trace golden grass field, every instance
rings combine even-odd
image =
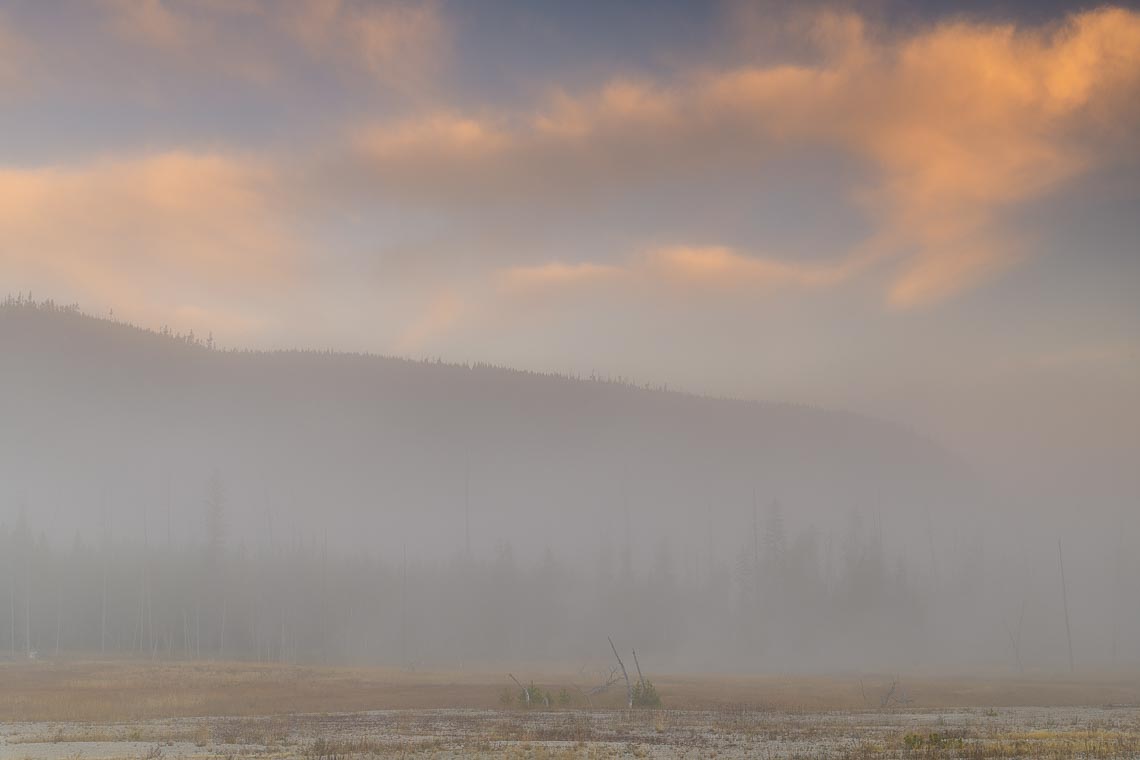
[[[713,758],[729,760],[758,757],[906,760],[1047,758],[1051,760],[1138,758],[1140,749],[1140,671],[1034,675],[910,673],[818,676],[649,674],[662,696],[662,709],[624,709],[624,687],[620,683],[587,701],[583,695],[605,669],[599,662],[595,672],[520,665],[446,671],[433,671],[216,662],[45,661],[0,664],[0,760],[236,760],[369,760],[393,757],[469,758]],[[573,695],[568,704],[522,706],[508,672],[553,694]]]
[[[507,673],[552,692],[567,688],[579,708],[587,705],[581,691],[598,682],[599,675],[570,670],[540,669],[519,665],[457,671],[408,671],[386,668],[301,666],[220,662],[185,663],[122,661],[0,663],[0,721],[138,721],[165,718],[212,716],[262,716],[298,713],[410,709],[498,709],[504,689],[516,690]],[[1024,706],[1066,707],[1140,704],[1140,669],[1120,673],[1096,672],[1015,676],[998,674],[944,675],[933,673],[816,676],[808,675],[683,675],[651,674],[667,710],[746,710],[800,712],[879,710],[892,683],[898,681],[892,706],[927,710]],[[622,707],[625,688],[619,683],[604,694],[590,698],[588,707],[599,708]]]

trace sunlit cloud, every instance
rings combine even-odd
[[[453,290],[447,289],[432,296],[423,313],[416,317],[397,337],[394,344],[394,350],[401,354],[412,354],[425,348],[434,339],[453,328],[464,314],[465,304],[463,298]]]
[[[355,142],[359,150],[370,159],[389,165],[405,164],[418,170],[426,163],[434,161],[453,166],[459,162],[470,161],[488,157],[510,147],[507,135],[493,126],[477,119],[446,114],[437,114],[426,118],[415,119],[381,128],[368,128],[357,131]]]
[[[551,98],[551,102],[533,118],[533,127],[538,134],[563,139],[584,139],[604,133],[607,129],[634,130],[641,128],[658,128],[674,120],[678,115],[678,104],[674,95],[644,83],[618,80],[608,84],[597,93],[583,98],[576,98],[564,92],[556,92]]]
[[[721,288],[790,288],[803,289],[826,288],[840,283],[856,271],[859,265],[854,259],[832,263],[802,263],[745,255],[725,247],[675,247],[651,251],[643,262],[649,271],[669,281],[687,285],[709,285]]]
[[[655,249],[630,257],[621,266],[588,262],[572,263],[552,262],[535,266],[510,267],[499,273],[502,282],[508,289],[520,291],[553,287],[575,287],[627,278],[664,284],[703,285],[719,288],[759,288],[766,287],[799,289],[824,288],[838,284],[857,272],[869,258],[857,260],[853,258],[836,264],[803,263],[749,255],[724,247],[675,246]]]
[[[1024,254],[1024,250],[1015,244],[983,237],[978,239],[957,238],[949,248],[925,248],[920,254],[906,258],[889,286],[887,301],[889,306],[900,310],[942,301],[970,287],[981,283],[1015,265]]]
[[[1140,78],[1140,15],[1115,8],[1074,15],[1058,26],[1037,28],[957,22],[899,37],[869,34],[858,16],[819,15],[808,34],[820,46],[818,63],[697,72],[667,85],[619,80],[578,98],[559,91],[530,114],[506,114],[493,121],[455,116],[371,127],[360,153],[380,184],[409,181],[409,200],[422,203],[489,202],[501,197],[553,203],[592,188],[638,187],[710,166],[725,172],[742,161],[760,166],[765,154],[820,145],[844,151],[866,163],[866,180],[848,192],[879,226],[875,244],[883,249],[889,240],[898,269],[885,286],[885,301],[893,307],[913,307],[944,300],[1009,268],[1019,257],[1000,229],[1004,210],[1049,192],[1103,162],[1114,152],[1097,141],[1133,111]],[[838,280],[853,251],[832,251],[833,264],[809,269],[744,262],[757,280]],[[692,271],[736,267],[724,254],[676,259]]]
[[[296,275],[296,246],[273,208],[267,189],[272,186],[274,170],[255,160],[218,154],[171,152],[141,157],[102,160],[79,166],[0,170],[0,265],[13,281],[49,283],[86,302],[114,305],[124,314],[140,320],[167,319],[181,314],[226,313],[216,307],[228,300],[256,302],[258,293],[289,287]],[[228,321],[248,327],[258,320],[230,316]]]
[[[535,266],[522,266],[508,268],[500,273],[501,284],[508,290],[519,292],[588,284],[608,281],[628,275],[628,271],[622,267],[588,262],[569,264],[558,261]]]
[[[138,280],[162,283],[150,300],[194,301],[211,278],[252,288],[288,275],[298,259],[331,279],[356,266],[418,304],[400,346],[424,346],[495,302],[527,294],[586,293],[619,285],[713,302],[797,292],[832,294],[857,283],[871,310],[905,310],[943,303],[1014,270],[1035,255],[1033,230],[1017,228],[1015,210],[1140,148],[1140,13],[1111,8],[1082,12],[1041,27],[960,20],[899,28],[876,26],[855,14],[819,13],[780,30],[809,50],[793,60],[732,65],[724,57],[695,58],[662,74],[623,71],[568,88],[553,70],[538,71],[520,96],[470,91],[450,98],[432,84],[459,31],[444,5],[430,2],[101,0],[94,11],[103,44],[164,69],[157,81],[197,71],[209,85],[274,81],[301,94],[283,106],[268,93],[237,89],[218,95],[221,105],[251,104],[231,121],[247,149],[226,147],[227,116],[210,116],[201,132],[168,137],[150,99],[122,125],[155,137],[132,153],[115,146],[112,159],[70,158],[0,171],[0,231],[6,275],[62,283],[101,302],[139,300]],[[776,241],[746,217],[785,190],[772,163],[820,160],[843,168],[809,180],[830,198],[801,192]],[[824,204],[843,205],[866,225],[828,235],[819,249],[786,244],[796,227],[827,227]],[[0,85],[21,79],[29,41],[0,18]],[[270,119],[255,111],[270,102],[289,115],[301,103],[312,118],[296,136],[284,121],[275,139],[250,145]],[[304,100],[333,80],[353,97],[351,107],[307,110]],[[693,198],[708,219],[696,219],[677,198]],[[396,263],[393,250],[415,251],[416,266]],[[173,87],[154,91],[171,99],[181,97]]]

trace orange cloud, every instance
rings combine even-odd
[[[629,183],[651,184],[665,175],[683,177],[693,166],[730,168],[786,147],[829,146],[863,159],[868,179],[850,193],[879,226],[873,238],[819,267],[736,259],[722,250],[678,255],[663,262],[688,274],[722,272],[756,282],[840,281],[851,260],[864,261],[860,249],[878,248],[877,262],[891,256],[899,261],[884,288],[889,306],[908,308],[934,303],[983,282],[1014,264],[1023,253],[1009,248],[1001,228],[1005,209],[1046,193],[1112,157],[1114,148],[1100,143],[1113,133],[1134,144],[1140,86],[1140,13],[1108,8],[1071,15],[1063,23],[1038,29],[957,21],[902,36],[869,33],[858,16],[825,13],[816,17],[807,35],[819,48],[819,60],[811,64],[760,66],[699,73],[667,86],[619,80],[578,98],[560,92],[533,114],[488,120],[455,116],[374,127],[361,155],[381,182],[396,181],[419,199],[476,202],[505,197],[525,203]]]
[[[927,250],[906,260],[889,286],[887,302],[891,308],[905,309],[941,301],[1016,264],[1024,253],[1010,243],[999,243],[983,237],[977,240],[956,239],[952,248]]]
[[[620,264],[550,262],[539,266],[506,268],[498,273],[498,282],[509,295],[591,287],[617,282],[652,287],[674,286],[758,290],[808,290],[825,289],[839,285],[864,270],[877,259],[873,250],[860,251],[837,262],[797,262],[744,254],[729,248],[713,246],[706,247],[675,246],[655,249],[628,258]]]
[[[760,287],[823,288],[838,284],[856,271],[858,262],[854,259],[833,263],[802,263],[743,255],[725,247],[672,247],[649,252],[643,263],[649,271],[667,280],[687,284],[703,284],[721,287]]]
[[[541,111],[533,120],[533,128],[538,134],[560,139],[579,139],[588,138],[607,129],[617,128],[625,130],[641,127],[656,128],[676,118],[678,105],[674,96],[651,86],[630,81],[616,81],[607,85],[598,93],[583,99],[575,98],[561,92],[555,94],[549,107]]]
[[[455,162],[485,157],[510,146],[508,135],[489,124],[477,119],[446,114],[437,114],[428,117],[385,126],[360,130],[356,133],[355,142],[359,150],[372,160],[387,163],[407,162],[417,166],[422,162],[433,159]]]
[[[517,292],[527,291],[552,287],[569,287],[608,281],[627,275],[626,270],[621,267],[588,262],[568,264],[557,261],[537,266],[507,268],[499,274],[501,283],[506,289]]]
[[[0,265],[15,282],[54,282],[85,302],[106,304],[149,323],[202,308],[202,303],[243,295],[256,302],[257,293],[289,285],[296,265],[295,247],[272,205],[268,190],[274,179],[273,171],[256,161],[223,155],[174,152],[139,158],[100,161],[84,166],[0,170]]]
[[[910,38],[884,43],[870,43],[857,19],[844,23],[825,15],[819,23],[831,30],[828,61],[816,67],[746,70],[714,78],[709,88],[715,103],[750,110],[759,123],[784,140],[829,141],[871,159],[881,179],[863,195],[901,251],[912,246],[919,251],[889,288],[889,302],[895,306],[916,306],[941,300],[1008,267],[1018,257],[992,229],[1004,207],[1045,193],[1111,155],[1098,150],[1083,134],[1103,126],[1140,94],[1140,14],[1117,9],[1103,9],[1073,16],[1056,28],[1020,30],[1013,27],[960,23],[948,24]]]

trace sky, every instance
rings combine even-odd
[[[147,326],[212,333],[221,346],[331,348],[624,378],[703,393],[852,409],[913,426],[1013,482],[1037,476],[1044,490],[1137,502],[1140,482],[1132,464],[1140,441],[1140,13],[1134,6],[1026,3],[507,2],[352,2],[348,0],[3,0],[0,7],[0,275],[5,287]]]

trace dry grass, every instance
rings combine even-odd
[[[1019,706],[1061,707],[1115,704],[1140,705],[1140,671],[1127,672],[1090,672],[1074,675],[1045,674],[1033,676],[1012,676],[981,673],[951,675],[927,673],[833,676],[792,675],[788,676],[733,676],[727,675],[661,676],[654,679],[667,707],[682,709],[721,709],[734,706],[761,710],[814,712],[845,710],[877,710],[883,707],[909,706],[931,709],[995,708]],[[885,706],[882,701],[896,681],[897,686],[890,702]]]
[[[0,721],[135,721],[198,716],[261,716],[316,712],[344,712],[388,709],[497,708],[510,668],[443,672],[407,672],[393,669],[313,667],[239,663],[43,662],[0,664]],[[667,709],[811,712],[842,710],[878,710],[895,676],[752,676],[677,675],[654,677]],[[978,707],[1140,704],[1140,672],[1121,674],[1082,674],[1059,677],[941,676],[934,674],[901,674],[898,693],[909,708],[936,709]],[[576,673],[528,671],[515,667],[514,674],[553,692],[583,682]],[[625,690],[617,686],[590,703],[595,708],[620,707]],[[575,706],[586,706],[576,695]]]
[[[82,756],[96,758],[131,757],[137,760],[198,760],[229,757],[259,757],[268,760],[375,760],[392,757],[639,758],[713,758],[731,760],[756,757],[903,760],[1012,760],[1016,758],[1058,760],[1140,758],[1140,713],[1134,708],[1062,707],[927,710],[910,707],[888,710],[762,712],[727,708],[709,711],[675,710],[472,710],[420,709],[363,713],[313,712],[285,716],[178,718],[122,723],[47,723],[0,726],[0,758],[58,760]]]

